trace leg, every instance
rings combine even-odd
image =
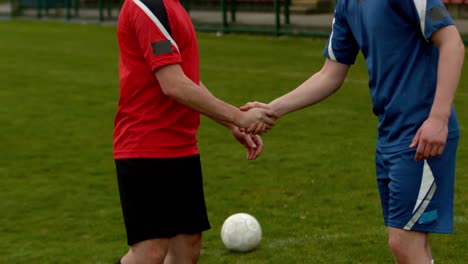
[[[430,258],[432,262],[433,260],[432,253],[431,249],[430,244],[429,234],[427,234],[427,237],[425,247],[426,253]]]
[[[138,159],[116,160],[120,196],[127,236],[128,243],[131,247],[130,251],[122,259],[122,264],[130,264],[135,263],[139,264],[186,263],[197,263],[201,245],[201,232],[210,229],[204,198],[200,159],[198,155],[189,157],[165,159]]]
[[[152,239],[150,240],[146,240],[132,245],[130,249],[126,255],[122,258],[121,263],[124,264],[164,264],[164,259],[168,250],[169,243],[169,239]]]
[[[432,259],[429,251],[428,253],[429,243],[429,238],[427,233],[411,231],[390,227],[388,228],[389,238],[389,246],[398,264],[430,264]]]
[[[178,235],[170,239],[168,253],[165,259],[164,264],[196,264],[201,250],[202,237],[201,233],[197,234],[185,235],[186,234]]]
[[[389,239],[388,243],[397,263],[431,263],[432,257],[429,240],[429,233],[451,233],[453,229],[453,192],[455,169],[455,156],[458,139],[448,140],[444,153],[441,157],[430,159],[423,162],[415,162],[413,150],[405,150],[395,153],[377,153],[377,175],[385,224],[388,228]]]

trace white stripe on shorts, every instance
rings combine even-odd
[[[424,212],[432,198],[435,192],[437,187],[435,183],[433,174],[431,169],[427,161],[424,161],[424,166],[422,179],[417,201],[417,202],[413,210],[413,215],[412,217],[403,229],[407,230],[411,230],[411,229],[421,216]]]

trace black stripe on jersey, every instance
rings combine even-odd
[[[151,44],[154,56],[155,55],[159,55],[172,53],[172,46],[170,40],[162,40],[164,41],[160,41],[152,43]]]
[[[169,34],[172,35],[171,32],[171,28],[169,22],[167,13],[163,0],[141,0],[141,1],[158,19],[164,27]]]

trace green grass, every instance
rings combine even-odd
[[[112,157],[112,128],[118,93],[118,51],[114,26],[83,25],[47,22],[11,22],[0,22],[1,39],[0,44],[0,140],[2,147],[0,158],[0,263],[110,263],[127,251]],[[367,87],[367,73],[360,57],[343,88],[331,98],[318,105],[283,117],[273,130],[264,136],[265,150],[259,160],[247,162],[243,148],[234,141],[228,130],[203,117],[199,135],[205,182],[205,192],[212,230],[205,232],[200,264],[243,263],[393,263],[387,248],[375,181],[373,160],[376,120],[372,114]],[[320,67],[323,61],[321,51],[325,43],[324,39],[227,35],[221,37],[199,33],[202,80],[216,96],[236,105],[252,100],[269,101],[295,87]],[[459,149],[455,206],[455,235],[435,235],[432,240],[436,263],[464,263],[468,258],[468,196],[465,190],[468,185],[468,141],[462,136]],[[218,234],[224,219],[231,214],[240,211],[253,214],[261,223],[264,235],[261,245],[256,251],[246,254],[233,254],[224,249]],[[468,72],[466,67],[456,100],[462,133],[466,134],[468,123]]]

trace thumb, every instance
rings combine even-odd
[[[244,105],[238,108],[242,111],[247,111],[254,107],[252,103],[250,102],[248,103],[247,103]]]
[[[421,134],[421,130],[418,130],[409,147],[409,148],[413,148],[416,147],[419,141],[420,136]]]

